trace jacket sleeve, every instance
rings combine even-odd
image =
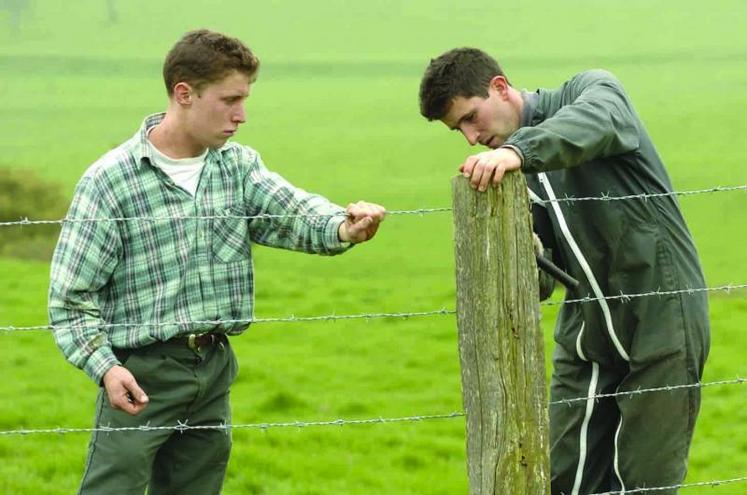
[[[119,362],[113,353],[106,331],[101,328],[102,321],[99,300],[99,291],[107,284],[121,255],[121,241],[115,222],[88,221],[74,221],[64,223],[52,260],[48,303],[49,321],[53,328],[55,341],[67,359],[74,365],[84,370],[99,385],[105,372]],[[105,207],[102,196],[97,192],[92,178],[84,177],[78,185],[66,219],[75,220],[95,218],[109,218],[115,215]]]
[[[505,144],[518,147],[524,158],[522,169],[526,174],[572,167],[600,158],[617,155],[636,150],[639,146],[638,120],[620,82],[610,73],[598,69],[579,74],[565,84],[560,90],[561,106],[556,112],[534,127],[522,127],[509,137]]]
[[[350,244],[341,242],[338,236],[339,225],[344,221],[344,209],[322,197],[295,187],[277,174],[269,171],[263,163],[259,155],[244,149],[245,157],[252,163],[244,185],[246,209],[249,215],[268,215],[267,218],[252,219],[250,226],[250,235],[253,242],[264,245],[292,250],[325,255],[339,254],[350,248]]]

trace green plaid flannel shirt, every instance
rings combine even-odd
[[[230,142],[218,149],[209,150],[194,198],[152,164],[146,131],[161,121],[164,113],[147,117],[139,131],[127,142],[103,156],[84,175],[77,186],[67,219],[119,219],[114,221],[65,222],[52,260],[48,310],[55,340],[68,360],[99,383],[109,368],[119,363],[111,348],[137,348],[186,333],[213,331],[239,335],[253,317],[254,295],[251,243],[326,255],[340,254],[349,247],[337,237],[343,208],[292,186],[277,174],[267,171],[256,150]],[[219,218],[199,219],[121,220],[133,217],[181,217],[210,216]],[[295,217],[243,219],[231,217],[262,215],[302,215]],[[244,320],[236,324],[190,323],[219,320]]]

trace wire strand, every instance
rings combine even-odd
[[[294,316],[246,319],[240,320],[205,320],[162,322],[156,323],[103,323],[95,325],[70,325],[0,326],[0,332],[47,331],[86,329],[90,328],[101,329],[111,328],[183,326],[193,325],[215,327],[221,325],[243,325],[270,323],[292,323],[326,321],[351,320],[363,319],[402,318],[454,315],[457,311],[443,308],[436,310],[417,312],[408,312],[388,313],[384,312],[343,315],[332,314],[328,315],[301,317]],[[747,288],[747,284],[729,284],[724,286],[701,288],[691,288],[667,291],[660,290],[637,294],[624,294],[600,298],[588,297],[558,301],[546,301],[539,304],[549,306],[579,303],[587,303],[602,300],[621,300],[625,303],[634,298],[682,294],[693,294],[703,292],[723,291],[728,293],[734,290]]]
[[[50,225],[70,223],[109,222],[150,221],[185,220],[240,219],[246,220],[261,219],[293,218],[325,218],[346,215],[345,211],[333,214],[287,214],[277,215],[269,214],[247,215],[166,216],[144,216],[101,218],[65,218],[57,220],[31,220],[24,218],[17,221],[0,222],[0,227],[43,225]],[[564,197],[551,200],[533,200],[537,203],[542,204],[569,202],[602,201],[613,201],[639,199],[643,200],[676,196],[687,196],[723,192],[747,191],[747,185],[738,185],[736,186],[716,186],[704,189],[683,191],[674,191],[662,193],[644,193],[635,195],[617,196],[610,196],[606,194],[594,197]],[[452,211],[452,207],[435,207],[409,210],[396,210],[388,211],[387,215],[422,215]]]
[[[585,402],[589,400],[596,400],[607,398],[626,397],[650,393],[696,388],[703,388],[715,386],[732,385],[742,385],[747,383],[747,379],[740,377],[734,379],[710,382],[699,382],[697,383],[658,387],[610,393],[597,394],[586,397],[580,397],[568,399],[561,399],[549,402],[548,405],[561,405],[565,404],[569,405],[578,402]]]
[[[67,427],[28,429],[0,430],[0,436],[40,434],[55,434],[134,431],[153,431],[172,430],[176,431],[197,430],[259,429],[264,430],[276,428],[323,426],[336,426],[374,424],[416,422],[464,417],[465,412],[454,412],[445,414],[424,415],[393,418],[377,418],[352,420],[346,419],[340,419],[325,421],[300,421],[269,423],[199,425],[189,425],[188,420],[178,421],[176,425],[159,426],[143,425],[131,427],[117,427],[103,426],[91,428],[71,428]],[[549,405],[564,404],[595,399],[663,392],[689,388],[699,388],[730,385],[739,385],[747,383],[747,379],[739,377],[733,380],[728,380],[661,387],[575,398],[550,402]]]
[[[233,219],[249,220],[262,219],[303,218],[320,218],[343,217],[348,214],[344,211],[328,214],[268,214],[246,215],[221,215],[147,216],[92,218],[65,218],[57,220],[31,220],[27,218],[15,221],[0,222],[0,227],[15,226],[50,225],[70,223],[119,222],[144,222],[148,221],[153,222],[175,220],[200,220]],[[440,207],[438,208],[422,208],[411,210],[397,210],[387,211],[387,216],[422,215],[452,211],[451,207]]]
[[[739,483],[747,481],[747,476],[741,477],[723,480],[706,481],[673,485],[668,486],[645,488],[626,489],[621,491],[611,491],[600,493],[596,493],[591,495],[622,495],[626,494],[650,492],[673,490],[675,489],[684,488],[708,486],[716,486],[733,483]]]
[[[302,421],[267,423],[235,424],[195,425],[189,425],[187,421],[177,421],[176,425],[160,426],[143,425],[132,427],[114,427],[104,426],[89,428],[66,428],[62,427],[54,428],[6,430],[0,430],[0,436],[40,434],[64,434],[75,433],[145,431],[158,431],[169,430],[182,432],[188,430],[216,430],[253,429],[266,430],[274,428],[301,428],[321,426],[337,426],[396,423],[417,422],[463,417],[465,413],[459,412],[454,413],[390,418],[377,418],[354,420],[341,419],[326,421]]]

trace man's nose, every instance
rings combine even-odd
[[[234,122],[239,123],[244,123],[246,120],[246,111],[242,104],[237,110],[234,114],[233,119]]]
[[[478,141],[479,133],[475,129],[467,128],[462,128],[462,132],[465,138],[471,146],[477,145]]]

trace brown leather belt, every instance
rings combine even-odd
[[[212,333],[196,334],[192,333],[187,335],[182,335],[171,338],[167,342],[186,346],[194,351],[198,351],[202,348],[208,347],[215,344],[222,343],[225,338],[225,334],[216,334]]]

